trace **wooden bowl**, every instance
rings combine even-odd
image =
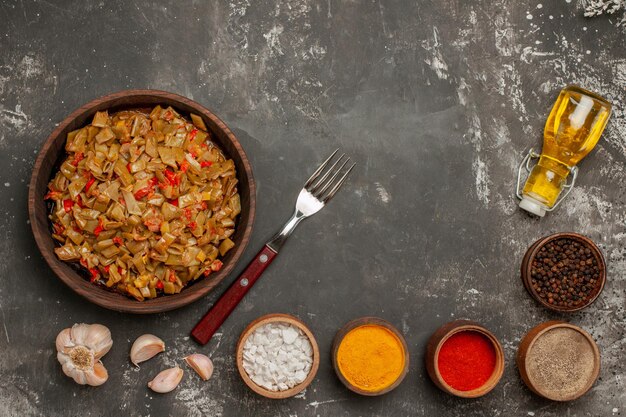
[[[565,232],[550,235],[542,238],[533,243],[528,249],[523,258],[521,266],[521,277],[525,287],[530,294],[535,300],[548,309],[559,312],[575,312],[583,309],[592,304],[598,298],[604,287],[606,279],[606,262],[601,251],[592,240],[582,235],[575,233]],[[587,301],[587,302],[576,307],[567,307],[554,305],[541,298],[534,288],[531,281],[532,279],[531,273],[532,261],[542,247],[551,241],[562,238],[567,238],[577,241],[589,248],[592,252],[600,269],[599,280],[595,287],[595,293]]]
[[[548,321],[538,325],[529,331],[524,337],[519,345],[516,362],[522,379],[529,389],[538,395],[550,400],[563,402],[577,399],[584,395],[591,388],[598,378],[600,370],[600,352],[593,338],[585,331],[579,327],[562,321]],[[556,397],[551,395],[533,382],[529,375],[526,359],[534,344],[544,333],[556,328],[569,328],[574,330],[584,336],[592,348],[594,356],[594,368],[592,372],[592,376],[584,387],[579,391],[569,396]]]
[[[404,380],[409,368],[409,351],[405,340],[402,334],[390,323],[382,319],[374,317],[363,317],[351,321],[346,324],[337,332],[333,342],[332,353],[332,361],[335,372],[339,379],[347,388],[356,393],[366,396],[377,396],[385,394],[396,388]],[[394,334],[400,342],[404,351],[405,362],[403,370],[394,383],[384,389],[377,391],[369,391],[363,390],[349,382],[342,373],[338,365],[337,356],[338,350],[341,343],[345,336],[352,330],[365,325],[377,325],[385,328]]]
[[[108,95],[94,100],[82,106],[69,115],[50,135],[44,143],[35,163],[30,183],[28,202],[30,222],[36,242],[44,258],[55,274],[74,291],[94,303],[106,308],[123,312],[136,313],[151,313],[162,312],[178,308],[194,301],[205,295],[230,273],[241,256],[250,238],[255,214],[255,197],[256,189],[249,161],[238,140],[228,127],[214,114],[196,102],[175,94],[154,90],[127,90]],[[158,105],[171,106],[188,118],[190,112],[200,115],[212,134],[212,138],[228,157],[235,161],[242,211],[238,218],[235,234],[231,238],[237,245],[223,258],[224,268],[207,278],[201,279],[184,289],[178,294],[162,296],[141,302],[93,284],[80,274],[79,269],[58,259],[54,252],[55,244],[51,236],[47,208],[43,198],[47,191],[47,185],[60,163],[66,156],[64,148],[67,133],[89,124],[96,111],[108,110],[110,113],[123,110],[149,108]]]
[[[237,368],[241,377],[247,386],[253,391],[265,397],[272,399],[285,399],[296,395],[308,387],[315,377],[319,367],[319,347],[313,334],[305,324],[297,318],[287,314],[275,313],[262,316],[250,323],[243,331],[239,339],[236,350],[236,360]],[[290,324],[302,330],[309,340],[313,349],[313,362],[309,373],[303,382],[287,390],[281,391],[271,391],[256,384],[248,375],[243,366],[243,349],[245,342],[252,333],[259,327],[269,323],[275,323],[277,322]]]
[[[467,320],[456,320],[443,325],[431,336],[428,342],[425,360],[428,373],[435,385],[445,392],[463,398],[476,398],[484,395],[493,390],[500,380],[503,374],[505,362],[503,349],[497,338],[488,330],[477,323]],[[490,378],[486,381],[484,385],[473,390],[465,391],[461,391],[454,388],[447,384],[440,374],[438,367],[438,356],[441,348],[447,339],[453,335],[463,331],[470,331],[477,332],[487,337],[491,342],[495,350],[496,356],[496,361],[495,368]]]

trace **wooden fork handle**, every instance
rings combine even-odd
[[[192,338],[202,345],[206,344],[236,307],[250,289],[278,254],[266,245],[263,248],[254,258],[238,278],[218,300],[201,320],[196,324],[191,333]]]

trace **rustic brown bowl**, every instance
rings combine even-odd
[[[528,249],[523,258],[521,266],[521,277],[525,287],[532,297],[543,306],[551,310],[559,312],[574,312],[582,310],[593,303],[598,297],[604,288],[606,279],[606,263],[602,252],[592,240],[582,235],[575,233],[564,232],[550,235],[542,238],[533,243]],[[589,248],[592,252],[600,269],[599,280],[595,287],[595,293],[585,303],[575,307],[566,307],[553,305],[541,298],[532,285],[532,276],[531,275],[532,261],[541,248],[549,242],[560,238],[567,238],[575,240]]]
[[[334,369],[339,379],[347,388],[356,393],[366,396],[377,396],[385,394],[396,388],[404,380],[409,368],[409,351],[405,340],[402,334],[390,323],[382,319],[374,317],[362,317],[351,321],[344,325],[337,333],[333,341],[332,354],[332,360]],[[381,326],[392,332],[398,339],[401,343],[404,351],[405,359],[404,369],[393,384],[379,391],[365,391],[350,383],[343,375],[338,366],[337,355],[339,347],[344,337],[352,330],[365,325],[376,325]]]
[[[250,323],[243,331],[239,339],[236,350],[236,360],[237,368],[241,377],[245,383],[250,389],[258,394],[271,399],[285,399],[296,395],[308,387],[315,377],[319,367],[319,348],[313,334],[305,324],[297,318],[290,315],[277,313],[262,316]],[[256,384],[248,375],[243,366],[243,348],[246,340],[257,328],[266,324],[275,322],[286,323],[290,324],[302,330],[309,340],[313,349],[313,362],[309,373],[303,382],[285,391],[270,391]]]
[[[97,305],[117,311],[133,313],[152,313],[168,311],[188,304],[200,298],[206,294],[230,273],[241,256],[249,240],[255,215],[255,197],[256,189],[250,164],[246,155],[238,140],[228,127],[214,114],[196,102],[175,94],[154,90],[127,90],[108,95],[94,100],[77,109],[58,125],[44,143],[35,163],[30,184],[28,201],[30,222],[36,242],[45,260],[59,278],[74,291]],[[212,138],[229,158],[233,159],[236,167],[242,211],[237,220],[236,231],[232,238],[236,245],[223,259],[224,266],[219,272],[211,274],[210,278],[201,279],[177,294],[163,296],[141,302],[92,284],[74,267],[58,259],[54,252],[55,244],[51,236],[47,208],[43,198],[54,170],[65,156],[64,147],[67,133],[89,123],[96,111],[106,110],[113,112],[124,110],[149,108],[157,105],[170,106],[188,117],[190,112],[201,116],[212,134]]]
[[[500,380],[503,374],[505,362],[503,349],[497,338],[488,330],[477,323],[467,320],[457,320],[445,324],[433,333],[428,342],[425,360],[428,373],[435,385],[445,392],[463,398],[476,398],[484,395],[493,390]],[[488,338],[492,343],[496,353],[496,363],[493,373],[483,386],[470,391],[462,391],[455,389],[446,383],[439,372],[438,365],[438,356],[441,348],[445,341],[454,334],[464,331],[472,331],[480,333]]]
[[[548,321],[538,325],[530,330],[524,337],[519,345],[516,362],[522,379],[529,389],[538,395],[550,400],[563,402],[577,399],[584,395],[591,388],[598,378],[600,370],[600,353],[596,343],[588,333],[579,327],[562,321]],[[594,365],[593,376],[588,382],[584,388],[572,395],[567,397],[552,397],[539,386],[535,385],[529,377],[526,361],[527,356],[536,340],[542,335],[552,329],[561,327],[571,328],[582,334],[592,347],[594,354]]]

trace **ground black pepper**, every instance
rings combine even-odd
[[[538,295],[546,302],[557,307],[574,308],[586,304],[589,299],[595,296],[600,285],[600,267],[594,253],[586,244],[570,238],[561,238],[550,241],[539,250],[532,261],[531,270],[531,284]]]

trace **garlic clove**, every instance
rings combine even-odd
[[[213,364],[210,358],[205,355],[197,353],[195,353],[184,358],[184,359],[189,366],[196,371],[201,378],[205,381],[211,378],[214,369]]]
[[[60,363],[61,363],[64,374],[68,376],[73,378],[73,374],[75,367],[71,360],[69,356],[61,352],[57,352],[57,358]]]
[[[155,392],[160,393],[166,393],[170,392],[176,388],[181,381],[184,373],[182,369],[177,366],[176,367],[164,370],[159,373],[152,381],[148,382],[148,387]]]
[[[105,326],[98,324],[92,324],[89,329],[84,340],[84,345],[91,349],[94,353],[95,358],[99,359],[107,353],[111,348],[113,343],[110,330]]]
[[[165,345],[162,339],[152,334],[146,334],[137,338],[131,347],[130,356],[131,361],[136,367],[140,363],[150,359],[159,353],[165,351]]]
[[[108,373],[104,366],[103,366],[102,362],[98,361],[93,367],[90,371],[84,372],[85,378],[88,385],[94,386],[98,386],[103,384],[107,381],[108,377]]]
[[[79,324],[74,324],[70,329],[70,336],[73,342],[78,345],[84,345],[84,341],[88,334],[91,327],[89,324],[81,323]]]
[[[70,348],[74,346],[71,336],[71,332],[69,328],[66,328],[59,333],[56,339],[56,346],[57,352],[66,352],[67,348]]]

